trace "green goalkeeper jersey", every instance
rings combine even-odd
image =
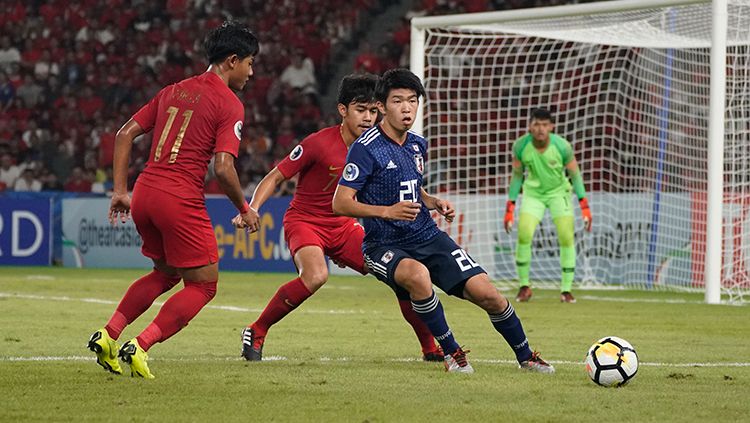
[[[571,191],[571,186],[565,171],[565,167],[574,157],[571,145],[566,139],[556,134],[550,133],[550,143],[542,153],[534,147],[531,134],[526,134],[515,141],[513,145],[513,156],[519,160],[528,171],[523,184],[523,193],[536,196],[545,196],[561,194]]]

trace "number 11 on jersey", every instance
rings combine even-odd
[[[154,155],[154,161],[157,162],[160,160],[162,151],[168,135],[174,122],[176,116],[179,112],[178,107],[170,106],[167,110],[169,116],[160,136]],[[173,163],[175,162],[187,128],[193,113],[193,110],[187,109],[182,114],[184,120],[174,141],[168,163]]]

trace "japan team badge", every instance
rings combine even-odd
[[[420,174],[423,174],[424,170],[424,160],[422,155],[420,154],[416,154],[413,156],[414,160],[417,170]]]

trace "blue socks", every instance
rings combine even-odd
[[[451,354],[458,350],[459,346],[456,342],[445,318],[443,307],[434,291],[431,296],[426,299],[420,300],[412,300],[411,303],[414,310],[421,319],[427,326],[432,334],[438,342],[443,350],[444,354]]]
[[[511,303],[508,301],[508,306],[505,311],[499,314],[489,314],[490,320],[497,332],[501,334],[513,350],[519,363],[527,360],[531,358],[532,353],[521,323],[514,310]]]

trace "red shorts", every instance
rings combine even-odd
[[[355,219],[350,219],[346,224],[336,227],[328,227],[316,224],[314,220],[310,221],[290,220],[284,220],[284,229],[286,242],[293,256],[302,248],[308,246],[319,246],[326,255],[362,274],[365,274],[363,254],[361,248],[364,235],[364,229]]]
[[[203,201],[182,199],[143,184],[136,183],[133,191],[131,203],[131,215],[138,231],[143,240],[142,251],[143,255],[152,259],[164,259],[168,265],[179,268],[188,268],[204,266],[218,261],[218,251],[214,231]]]

